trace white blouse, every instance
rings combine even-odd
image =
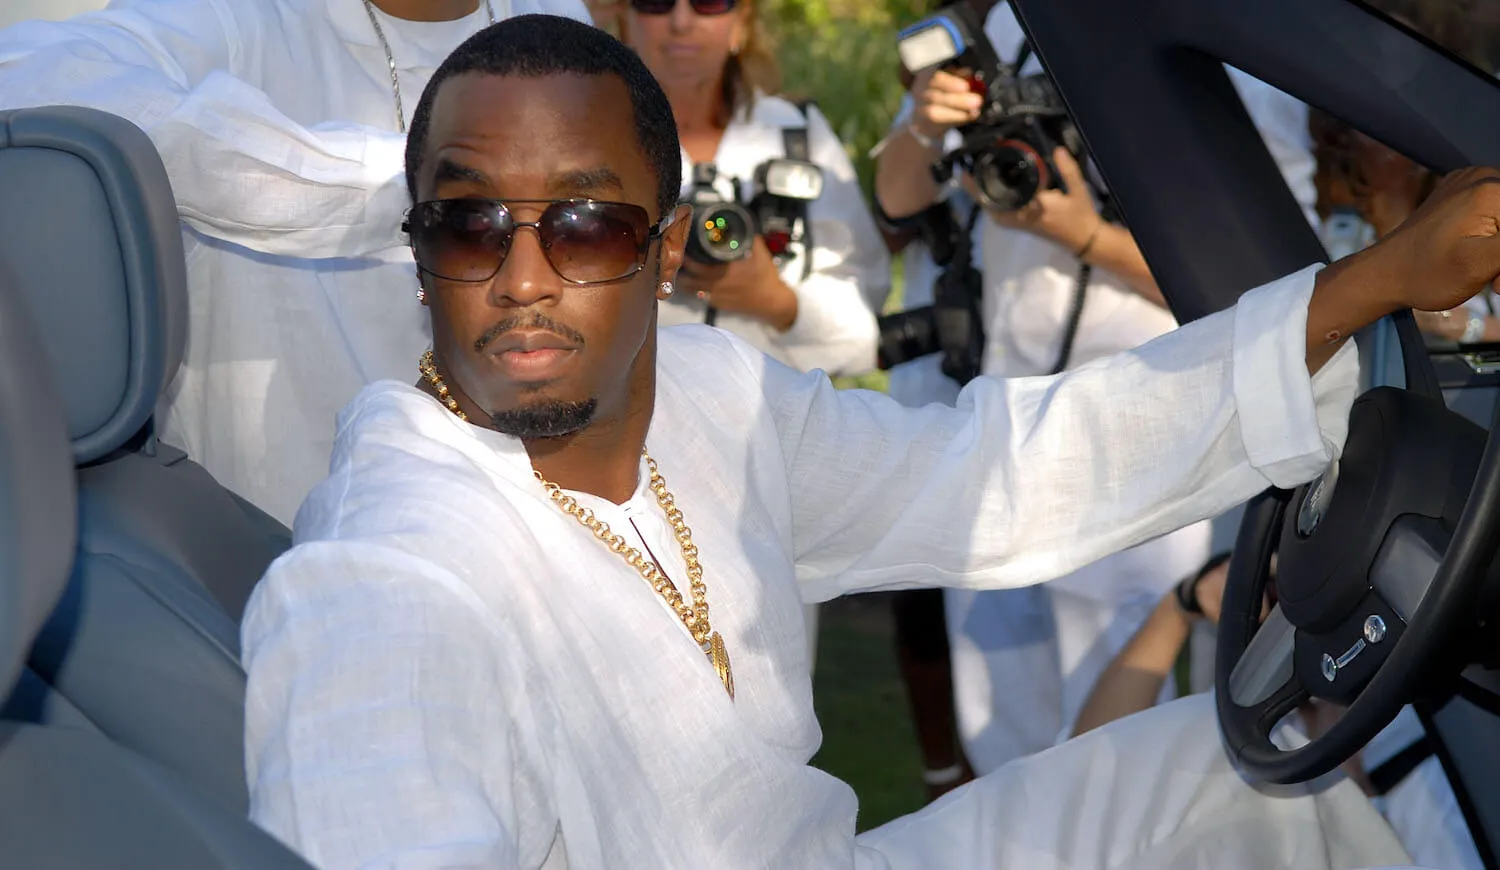
[[[740,182],[741,202],[753,195],[754,170],[767,159],[786,156],[782,135],[786,127],[807,127],[810,159],[824,170],[824,191],[808,208],[812,252],[794,243],[780,276],[798,295],[798,316],[792,327],[784,333],[757,319],[718,311],[714,325],[732,332],[775,359],[801,370],[821,369],[832,375],[854,375],[874,369],[877,339],[875,312],[879,312],[891,288],[891,259],[867,206],[846,149],[816,106],[809,106],[805,118],[792,103],[777,96],[759,95],[748,113],[741,111],[724,131],[715,159],[721,181],[715,188],[724,198],[734,198],[734,179]],[[681,293],[660,306],[659,321],[662,326],[704,322],[707,308],[700,300]],[[683,196],[691,190],[692,161],[683,153]]]

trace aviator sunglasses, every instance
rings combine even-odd
[[[724,14],[730,12],[735,6],[735,0],[689,0],[690,5],[694,12],[707,16]],[[678,0],[631,0],[631,5],[634,10],[642,14],[655,15],[670,14]]]
[[[420,202],[409,211],[402,229],[408,234],[419,270],[439,278],[462,282],[486,282],[495,276],[503,265],[518,230],[526,226],[536,231],[548,263],[563,280],[576,285],[614,282],[631,276],[643,269],[651,241],[658,239],[671,220],[670,215],[654,226],[646,210],[634,204],[592,200],[497,200],[477,198],[461,198]],[[516,221],[509,205],[545,205],[536,221]]]

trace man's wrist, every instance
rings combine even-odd
[[[1403,301],[1405,282],[1398,268],[1402,265],[1398,256],[1394,259],[1376,248],[1370,248],[1341,259],[1318,272],[1308,305],[1307,331],[1309,372],[1316,372],[1341,344],[1356,332],[1383,317],[1408,306]]]

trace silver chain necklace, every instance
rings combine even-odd
[[[404,135],[407,131],[402,98],[396,62],[383,29],[380,24],[371,0],[364,0],[364,6],[386,57],[391,78],[398,130]],[[497,22],[491,0],[484,0],[491,26]]]

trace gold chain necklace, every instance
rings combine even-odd
[[[642,453],[649,472],[649,487],[664,512],[676,539],[687,568],[691,601],[690,605],[658,566],[597,518],[591,509],[581,506],[575,499],[533,469],[533,474],[559,509],[574,518],[612,551],[623,557],[673,610],[709,659],[730,697],[734,698],[734,684],[728,653],[721,635],[711,629],[706,585],[702,581],[703,571],[690,530],[654,459],[643,449]],[[440,400],[451,412],[467,423],[469,419],[459,406],[437,368],[433,352],[429,350],[419,359],[419,371],[437,393]]]

